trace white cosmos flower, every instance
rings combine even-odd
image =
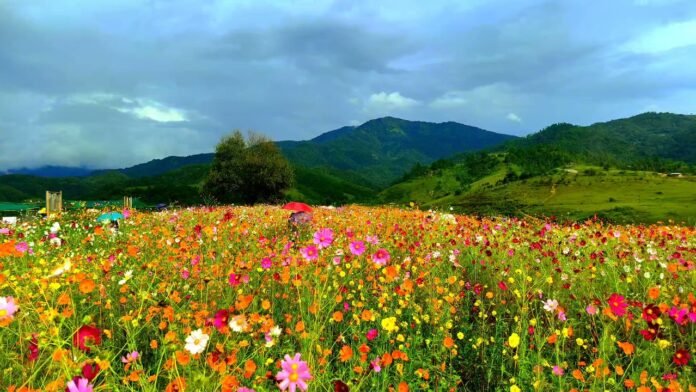
[[[231,317],[231,318],[228,324],[231,330],[239,333],[244,332],[248,325],[246,320],[244,316],[242,315],[238,315]]]
[[[120,285],[122,285],[132,278],[133,272],[132,270],[127,270],[124,275],[124,279],[122,279],[117,283]]]
[[[558,305],[558,301],[554,299],[550,299],[544,302],[544,309],[549,312],[553,312],[557,309]]]
[[[281,335],[282,331],[282,330],[279,326],[275,326],[271,328],[270,333],[273,336],[277,337]]]
[[[197,354],[202,353],[205,349],[207,345],[209,339],[209,335],[203,333],[201,329],[197,329],[190,334],[186,339],[186,344],[184,348],[192,354]]]

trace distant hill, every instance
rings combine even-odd
[[[392,117],[385,117],[369,121],[357,127],[344,127],[321,135],[311,140],[302,142],[278,142],[279,146],[290,161],[297,165],[307,167],[328,167],[353,173],[378,186],[384,186],[396,180],[416,163],[427,163],[462,152],[473,151],[491,147],[517,137],[491,132],[478,128],[453,122],[437,123],[404,120]]]
[[[696,115],[686,115],[667,113],[655,113],[649,112],[628,118],[599,123],[588,126],[579,126],[568,124],[555,124],[529,136],[509,142],[501,149],[505,150],[511,147],[524,148],[542,145],[550,146],[596,162],[606,161],[615,164],[628,163],[653,158],[696,163]]]
[[[136,165],[131,167],[115,170],[133,178],[148,177],[157,176],[182,167],[191,165],[211,163],[215,153],[204,153],[187,156],[171,156],[161,159],[155,159],[148,162]],[[99,171],[95,171],[94,174],[99,174],[108,170],[101,170]]]
[[[81,177],[90,175],[93,171],[87,168],[79,167],[51,166],[44,166],[32,169],[26,168],[11,169],[2,174],[19,174],[53,178],[66,177]]]

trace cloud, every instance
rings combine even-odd
[[[384,114],[401,111],[421,104],[420,102],[411,98],[403,96],[398,92],[387,93],[385,92],[378,92],[370,95],[365,103],[365,111],[372,113],[384,113]]]
[[[696,45],[696,19],[687,21],[670,23],[653,29],[631,41],[625,45],[625,49],[632,52],[653,54],[667,51],[678,48]]]
[[[584,124],[632,115],[649,107],[678,112],[692,111],[696,96],[694,24],[696,11],[692,0],[614,0],[586,6],[582,1],[514,0],[439,1],[435,2],[305,0],[297,2],[261,1],[209,2],[204,6],[193,0],[106,0],[88,3],[66,0],[0,0],[0,170],[20,165],[81,164],[91,167],[124,166],[174,154],[183,155],[212,150],[221,136],[234,129],[263,131],[275,140],[309,139],[325,131],[387,115],[426,121],[456,121],[499,132],[526,134],[560,121]],[[524,122],[508,118],[512,114]]]
[[[506,119],[507,119],[513,122],[520,123],[522,122],[522,120],[517,114],[513,113],[508,113],[506,117]]]

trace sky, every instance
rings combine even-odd
[[[696,0],[544,0],[365,1],[251,0],[229,1],[181,0],[0,0],[0,170],[47,165],[118,168],[168,156],[212,152],[220,137],[235,129],[260,131],[275,140],[305,140],[331,130],[385,116],[433,122],[454,121],[501,133],[525,135],[562,121],[583,125],[654,111],[693,114],[696,110]]]

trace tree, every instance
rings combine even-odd
[[[229,135],[224,137],[217,146],[212,166],[204,187],[205,191],[221,202],[236,202],[252,204],[259,202],[272,202],[280,200],[282,196],[282,192],[291,186],[293,179],[293,173],[289,163],[284,157],[277,146],[267,137],[257,133],[250,132],[246,140],[239,130]]]

